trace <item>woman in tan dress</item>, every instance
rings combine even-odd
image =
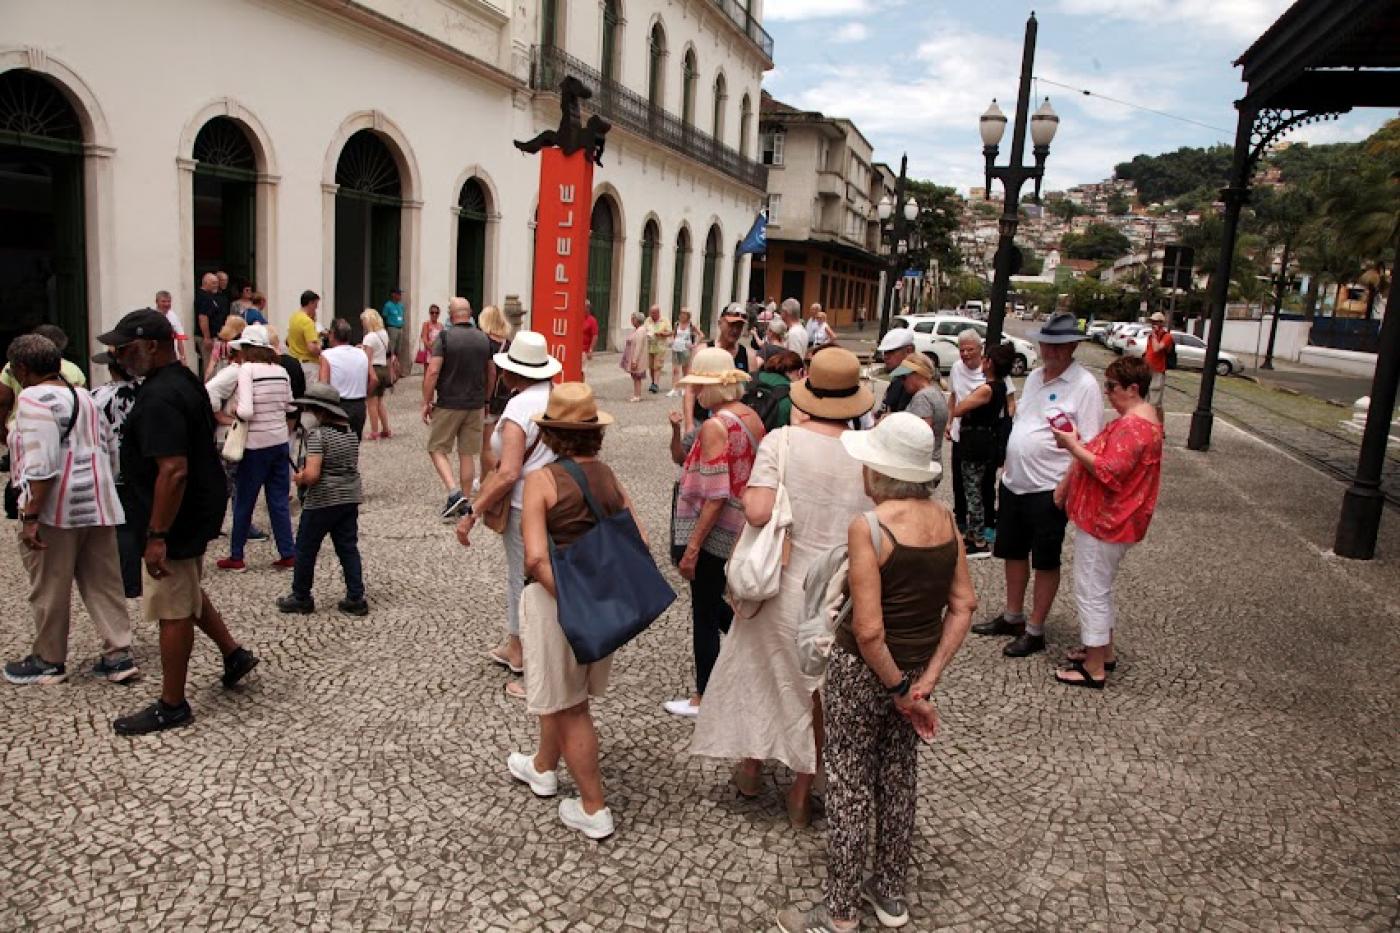
[[[760,527],[771,520],[779,482],[786,488],[792,512],[789,561],[783,570],[779,595],[765,603],[752,619],[734,620],[708,684],[691,747],[692,754],[740,761],[732,778],[741,795],[756,796],[761,792],[760,770],[765,760],[778,760],[796,774],[787,802],[790,820],[799,828],[810,822],[812,785],[819,765],[821,721],[817,696],[818,680],[804,675],[797,664],[796,633],[803,607],[803,582],[809,565],[845,539],[852,518],[874,506],[865,492],[861,465],[848,454],[839,439],[851,420],[869,411],[874,402],[872,392],[860,383],[860,363],[852,352],[832,347],[814,358],[807,378],[790,389],[793,425],[764,437],[743,498],[747,523]],[[785,475],[779,476],[780,451],[787,446]]]

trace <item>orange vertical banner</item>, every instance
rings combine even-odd
[[[584,306],[587,290],[593,163],[584,150],[566,156],[561,149],[552,146],[542,150],[538,213],[535,243],[532,307],[532,328],[546,337],[550,352],[563,366],[559,379],[566,381],[583,381],[583,336]],[[598,309],[600,314],[607,314],[609,309]]]

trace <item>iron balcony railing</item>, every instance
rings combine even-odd
[[[774,43],[772,37],[762,27],[749,11],[751,0],[711,0],[712,4],[722,10],[730,20],[756,44],[760,47],[770,62],[773,60]]]
[[[532,53],[531,88],[540,91],[556,91],[565,76],[572,76],[582,81],[593,90],[593,97],[584,103],[584,109],[686,156],[697,160],[759,190],[767,190],[767,168],[680,119],[614,80],[605,78],[591,67],[554,47],[535,46]]]

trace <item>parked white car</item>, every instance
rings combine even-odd
[[[941,314],[900,315],[892,318],[892,326],[913,329],[916,349],[936,359],[943,373],[948,373],[953,363],[958,360],[957,336],[964,330],[971,328],[985,338],[986,324],[966,316]],[[1015,354],[1012,374],[1020,378],[1040,363],[1034,344],[1019,337],[1004,334],[1003,342],[1011,345]]]
[[[1117,353],[1122,354],[1129,338],[1136,336],[1150,328],[1146,325],[1134,322],[1120,323],[1108,332],[1105,338],[1105,346]]]
[[[1090,324],[1086,330],[1086,335],[1091,340],[1098,343],[1103,344],[1108,331],[1111,326],[1111,322],[1104,322],[1101,321]]]
[[[1204,340],[1190,333],[1173,330],[1172,334],[1176,349],[1177,369],[1203,369],[1206,355],[1207,346]],[[1216,371],[1218,375],[1223,376],[1242,373],[1245,367],[1239,357],[1222,349],[1217,356]],[[1144,356],[1146,348],[1146,333],[1139,337],[1131,339],[1125,346],[1124,355],[1133,356]]]

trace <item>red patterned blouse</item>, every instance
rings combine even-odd
[[[1101,433],[1084,445],[1096,457],[1092,473],[1076,460],[1072,470],[1066,501],[1066,512],[1075,525],[1100,540],[1115,543],[1137,543],[1144,538],[1154,512],[1160,488],[1163,435],[1161,427],[1137,416],[1123,416],[1108,424]]]

